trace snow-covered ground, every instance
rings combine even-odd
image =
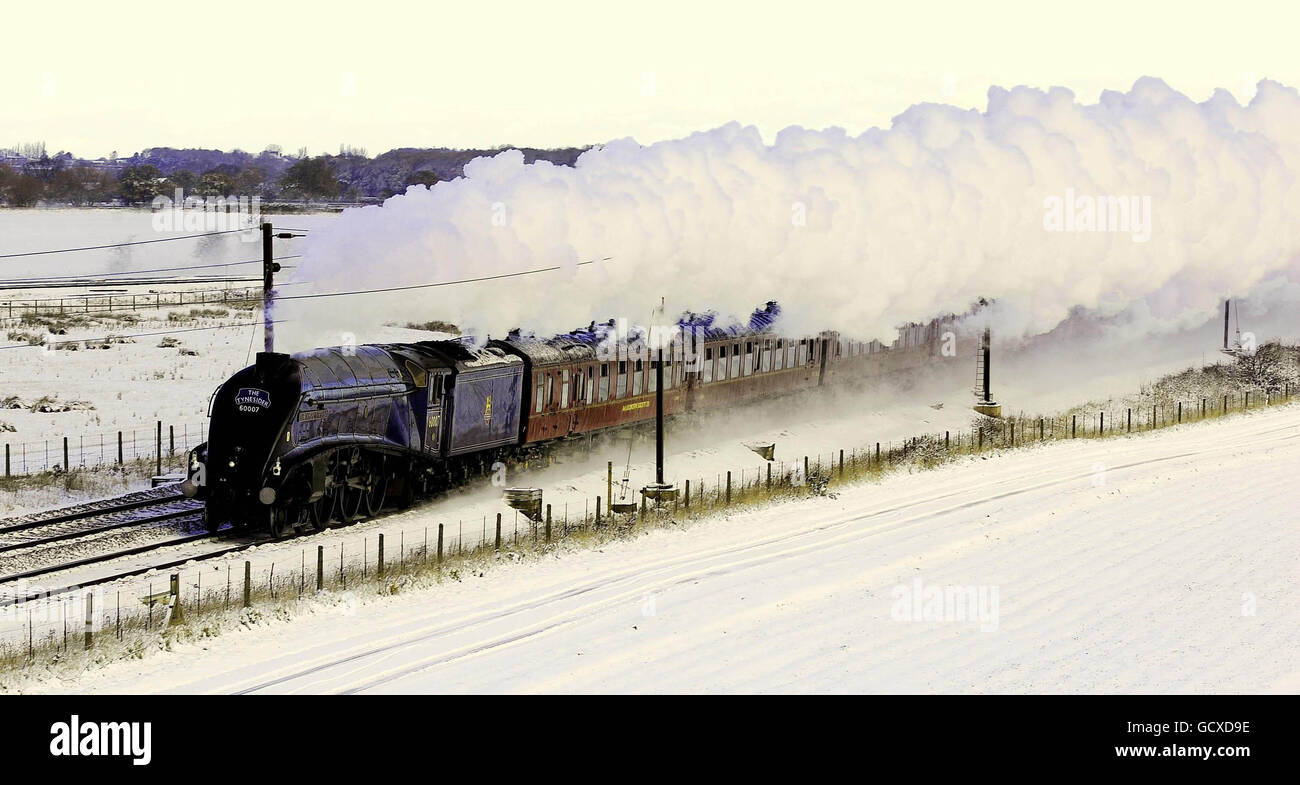
[[[1293,405],[1129,438],[1055,443],[854,487],[834,499],[810,498],[584,550],[563,549],[552,557],[496,566],[482,575],[397,596],[321,605],[288,621],[269,622],[40,687],[49,691],[204,692],[589,692],[909,692],[1294,692],[1300,688],[1300,591],[1294,579],[1300,544],[1292,481],[1300,467],[1300,408]]]

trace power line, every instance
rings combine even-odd
[[[183,271],[263,263],[263,259],[254,259],[245,261],[148,269],[123,271],[104,275],[124,276],[163,272]],[[18,283],[69,280],[93,279],[96,274],[81,274],[82,275],[47,276],[0,280],[0,288],[7,284]],[[277,257],[272,260],[277,261],[300,258],[301,254]]]
[[[101,245],[50,250],[5,254],[0,254],[0,259],[14,258],[93,250],[100,250],[121,247],[159,243],[244,232],[254,231],[252,227],[248,228],[211,232],[141,241],[133,241]]]
[[[274,297],[276,302],[282,301],[393,292],[446,286],[510,278],[541,273],[557,271],[565,269],[562,265],[550,267],[472,278],[449,281],[371,289],[281,296]],[[582,266],[595,264],[596,260],[579,262],[574,266]],[[605,257],[598,261],[609,261],[612,257]]]
[[[211,330],[237,328],[262,325],[264,322],[243,323],[189,328],[181,328],[171,330],[106,336],[97,338],[72,338],[56,341],[49,341],[48,345],[55,346],[85,342],[94,343],[105,342],[127,338],[152,337],[172,334]],[[0,346],[0,350],[42,348],[48,344],[18,344],[6,346]],[[273,320],[272,324],[284,323],[290,320]]]

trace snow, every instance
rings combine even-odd
[[[562,548],[553,556],[499,564],[481,575],[386,597],[332,596],[287,621],[262,621],[239,631],[84,673],[74,682],[34,684],[37,690],[85,692],[914,692],[1293,692],[1300,688],[1300,590],[1294,580],[1300,533],[1295,524],[1293,479],[1300,466],[1300,407],[1290,405],[1134,437],[1055,443],[957,462],[933,471],[903,474],[847,489],[836,498],[811,498],[650,532],[594,550]],[[931,589],[968,590],[975,603],[929,619]]]

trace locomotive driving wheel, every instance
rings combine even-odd
[[[340,518],[345,523],[351,523],[360,519],[367,493],[367,482],[369,473],[359,448],[353,448],[344,453],[347,457],[341,460],[340,473],[342,482],[338,485],[341,503]]]
[[[265,514],[268,521],[268,530],[272,538],[277,540],[282,538],[286,532],[288,520],[288,515],[285,509],[270,506],[266,508]]]
[[[385,456],[382,455],[367,463],[367,470],[366,475],[368,488],[365,493],[365,508],[370,517],[377,515],[383,508],[387,495],[388,479],[385,473]]]

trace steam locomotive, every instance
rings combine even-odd
[[[487,470],[495,461],[524,459],[549,443],[634,424],[655,418],[657,349],[652,357],[643,339],[611,339],[611,329],[592,327],[546,340],[516,334],[478,346],[465,339],[325,348],[297,354],[259,353],[254,364],[236,373],[216,390],[211,401],[209,440],[190,452],[182,492],[205,502],[206,525],[214,532],[225,524],[268,531],[277,538],[292,528],[324,529],[332,520],[347,523],[376,514],[389,503],[404,505]],[[948,358],[941,346],[950,317],[906,326],[892,345],[844,340],[833,331],[800,340],[781,337],[770,331],[774,304],[743,328],[719,328],[708,317],[684,319],[663,351],[664,415],[712,409],[821,386],[840,379],[862,379]]]

